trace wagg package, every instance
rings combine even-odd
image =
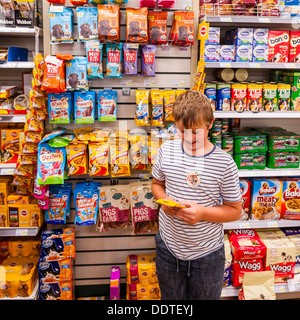
[[[102,91],[98,91],[98,121],[116,121],[117,119],[117,91],[108,90],[104,90]]]
[[[88,79],[103,78],[103,62],[102,64],[103,56],[103,44],[98,40],[90,40],[86,42],[86,46],[87,68],[87,77]]]
[[[65,7],[58,7],[50,6],[49,10],[50,30],[51,33],[50,38],[51,43],[74,43],[73,34],[73,21],[72,23],[73,15],[73,10],[69,8]],[[60,8],[60,10],[57,9]]]
[[[86,57],[76,57],[72,60],[66,62],[66,89],[69,90],[87,90],[89,87],[87,77],[87,61]]]
[[[91,39],[97,39],[98,37],[98,12],[96,7],[88,7],[82,6],[84,7],[77,7],[76,10],[77,19],[78,35],[78,41],[85,41]]]
[[[81,92],[76,91],[78,92],[74,92],[74,115],[75,123],[79,124],[82,123],[94,123],[95,117],[95,110],[96,92],[94,91],[85,91]]]
[[[50,93],[48,95],[48,101],[49,119],[49,123],[70,123],[72,113],[73,105],[73,97],[71,92],[63,92],[65,93],[60,93],[56,94]]]

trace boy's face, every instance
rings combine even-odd
[[[208,140],[207,139],[209,130],[212,126],[213,122],[208,126],[204,124],[194,125],[191,126],[191,128],[185,128],[182,123],[182,121],[178,121],[177,123],[176,121],[176,129],[177,127],[178,134],[182,141],[185,150],[189,152],[195,153],[198,150],[203,149],[203,148],[205,144]]]

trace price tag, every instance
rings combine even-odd
[[[288,63],[284,65],[286,66],[284,67],[288,68],[292,68],[292,69],[296,68],[296,64],[290,63]]]
[[[259,22],[262,23],[270,23],[270,19],[268,18],[258,18]]]
[[[261,64],[259,63],[249,63],[251,69],[252,68],[261,68]]]
[[[278,222],[276,221],[267,221],[267,224],[268,228],[274,228],[278,227]]]
[[[220,17],[220,21],[223,22],[232,22],[232,18],[230,17]]]
[[[221,293],[221,297],[226,297],[227,296],[226,289],[223,289]]]
[[[6,168],[8,169],[1,169],[1,175],[12,175],[14,173],[14,169],[10,168]]]
[[[276,290],[277,292],[282,293],[286,292],[286,290],[285,286],[281,285],[279,285],[278,288],[278,290]]]
[[[17,228],[15,232],[15,236],[27,236],[28,234],[28,229],[22,229],[24,228],[19,229]]]
[[[54,12],[58,13],[59,12],[63,12],[63,10],[64,6],[57,6],[51,5],[50,8],[49,12]]]
[[[132,80],[121,80],[121,85],[124,86],[131,86],[132,84]]]
[[[155,81],[153,80],[144,80],[144,86],[154,86],[155,85]]]
[[[251,228],[250,223],[248,222],[241,222],[243,223],[239,223],[241,229],[242,228]]]
[[[175,87],[183,87],[184,85],[184,80],[174,80],[174,82],[173,83]]]
[[[226,62],[224,63],[225,62],[220,62],[220,67],[223,68],[231,68],[231,63]]]
[[[17,67],[17,63],[13,62],[7,62],[5,66],[8,68],[16,68]]]

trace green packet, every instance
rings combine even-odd
[[[268,145],[269,149],[268,151],[272,153],[285,152],[300,153],[300,135],[297,134],[293,132],[270,132],[267,134],[268,138]]]
[[[266,153],[244,153],[242,154],[235,154],[234,153],[233,158],[236,163],[239,170],[244,169],[250,169],[248,170],[256,169],[260,169],[262,170],[266,168],[266,162],[267,160]]]
[[[270,168],[274,169],[293,168],[298,168],[299,166],[299,153],[290,153],[284,152],[286,153],[268,153],[267,160],[267,167]]]
[[[246,132],[236,133],[234,135],[234,153],[264,153],[268,151],[267,139],[267,135],[252,131],[248,131],[250,132]]]
[[[75,138],[75,134],[66,134],[62,136],[58,136],[51,138],[48,144],[52,147],[64,147],[68,145]]]

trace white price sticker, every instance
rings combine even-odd
[[[220,17],[220,21],[223,22],[232,22],[232,18],[230,17]]]
[[[1,175],[12,175],[14,173],[14,169],[10,168],[6,169],[2,169],[1,171]]]
[[[177,87],[183,87],[184,85],[184,80],[174,80],[174,86]]]
[[[220,67],[223,68],[231,68],[231,63],[226,62],[224,63],[225,62],[220,62]]]
[[[278,222],[276,221],[267,221],[267,224],[268,228],[277,228],[278,226]]]
[[[144,86],[155,86],[155,84],[156,84],[154,80],[144,80]]]
[[[241,229],[242,228],[251,228],[250,223],[248,222],[241,222],[243,223],[239,223]]]
[[[252,68],[261,68],[261,64],[259,63],[249,63],[251,69]]]
[[[262,23],[270,23],[270,19],[268,18],[258,18],[259,22]]]
[[[17,227],[15,234],[15,236],[27,236],[28,234],[28,229],[22,229],[24,228],[18,229]]]

